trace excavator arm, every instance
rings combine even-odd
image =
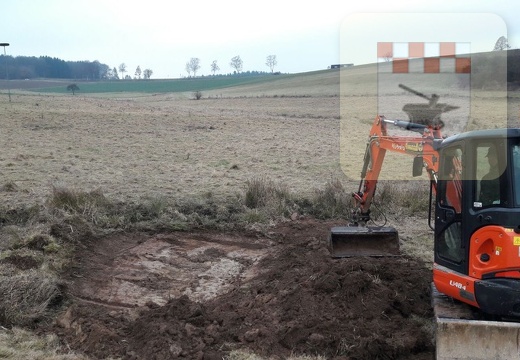
[[[367,143],[358,191],[352,194],[354,202],[351,221],[349,226],[332,228],[330,236],[331,253],[333,257],[364,256],[380,256],[397,255],[399,251],[399,244],[397,232],[394,228],[377,226],[373,227],[367,225],[371,219],[370,211],[387,150],[414,157],[414,172],[421,173],[423,168],[427,171],[435,190],[437,182],[438,162],[439,158],[436,144],[442,141],[440,129],[407,121],[387,119],[383,116],[377,116],[374,121],[369,134],[369,138]],[[388,124],[401,129],[418,133],[417,135],[389,135],[387,131]]]
[[[435,147],[436,142],[443,141],[439,130],[424,125],[398,120],[391,120],[387,119],[383,116],[377,116],[372,126],[366,148],[360,182],[358,191],[352,194],[355,204],[351,222],[355,225],[365,225],[370,219],[370,210],[387,150],[393,152],[415,157],[415,161],[420,168],[413,171],[425,169],[433,183],[434,189],[437,183],[438,161],[438,153]],[[419,136],[394,136],[388,135],[387,128],[389,124],[411,131],[419,133]]]

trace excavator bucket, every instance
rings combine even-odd
[[[332,227],[329,238],[330,247],[330,251],[333,258],[353,257],[362,256],[372,256],[376,257],[389,256],[399,256],[399,240],[397,230],[391,227],[372,227],[350,226]]]

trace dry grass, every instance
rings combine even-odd
[[[246,350],[237,350],[232,352],[223,359],[228,360],[269,360],[273,358],[269,357],[262,357],[250,352]],[[321,356],[298,356],[290,356],[285,360],[325,360],[325,358]],[[278,359],[278,357],[275,358]]]
[[[61,295],[59,289],[57,280],[54,276],[35,271],[28,271],[30,272],[14,274],[7,276],[0,276],[0,297],[2,300],[0,304],[0,322],[5,325],[10,325],[14,324],[22,326],[32,325],[34,321],[41,319],[46,312],[49,305]]]
[[[349,74],[357,90],[345,89],[344,98],[339,95],[340,82],[337,71],[310,74],[267,86],[263,84],[233,89],[209,91],[198,101],[191,100],[193,94],[68,96],[41,95],[13,91],[11,104],[0,96],[0,114],[3,124],[0,140],[5,145],[0,156],[3,177],[0,192],[3,201],[0,210],[0,281],[2,323],[25,325],[44,317],[47,305],[59,296],[56,274],[66,266],[73,248],[87,238],[115,230],[174,230],[195,227],[229,228],[291,216],[294,212],[324,218],[349,218],[351,193],[356,190],[367,133],[377,108],[377,97],[370,90],[374,80],[367,69],[361,68]],[[427,226],[427,191],[401,181],[380,186],[378,201],[390,224],[399,230],[403,252],[432,262],[432,235]],[[55,352],[56,338],[37,338],[16,328],[0,331],[0,358],[61,359]],[[492,92],[480,92],[482,101],[474,104],[475,114],[472,126],[479,127],[482,122],[497,119],[501,113],[501,105],[495,105]],[[20,271],[1,261],[11,256],[31,256],[38,260],[38,267],[28,271]],[[398,157],[383,171],[411,175],[411,164]],[[510,97],[510,122],[517,122],[519,97]],[[228,359],[261,359],[253,354],[233,352]],[[359,134],[352,142],[349,134]]]
[[[412,216],[427,217],[429,206],[429,182],[420,180],[412,180],[410,181],[386,181],[378,183],[378,204],[387,211],[392,211],[394,216],[399,217],[414,217]]]
[[[314,187],[323,184],[323,176],[341,175],[338,159],[339,99],[334,97],[314,98],[275,98],[203,99],[199,101],[174,98],[168,95],[127,98],[123,99],[21,95],[13,95],[13,103],[0,107],[0,111],[6,130],[0,134],[0,139],[8,145],[3,151],[0,162],[4,169],[4,182],[11,191],[3,193],[9,202],[30,203],[44,200],[53,186],[59,188],[77,188],[88,192],[100,189],[109,197],[124,200],[137,200],[143,197],[157,196],[175,198],[189,198],[210,192],[219,198],[240,191],[248,180],[256,176],[267,175],[276,180],[286,180],[292,190],[310,193]]]
[[[0,328],[0,359],[7,359],[42,360],[87,360],[88,357],[77,354],[71,352],[64,354],[58,339],[55,335],[37,336],[26,330],[16,327],[10,329]]]

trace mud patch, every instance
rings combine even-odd
[[[280,224],[266,237],[254,237],[238,234],[196,233],[180,233],[146,236],[142,234],[124,235],[100,241],[78,255],[79,262],[70,278],[70,293],[77,301],[59,318],[55,330],[68,345],[95,358],[118,357],[126,359],[221,359],[233,349],[247,348],[261,355],[282,359],[294,354],[321,355],[329,359],[421,359],[433,358],[432,334],[429,330],[431,315],[429,289],[431,274],[421,262],[407,258],[366,258],[332,259],[327,248],[327,233],[332,224],[308,220]]]
[[[227,291],[236,280],[254,276],[256,263],[267,254],[271,244],[271,240],[213,233],[175,233],[150,236],[145,234],[120,235],[100,240],[77,255],[73,275],[82,279],[74,280],[71,287],[73,297],[91,302],[125,308],[139,307],[151,303],[163,306],[171,299],[187,295],[192,301],[206,301]]]

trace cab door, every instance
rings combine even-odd
[[[441,265],[463,274],[467,274],[467,247],[464,240],[462,221],[462,213],[464,205],[463,198],[463,171],[464,148],[462,143],[451,145],[440,150],[439,174],[436,199],[435,224],[435,246],[434,259],[437,264]]]

